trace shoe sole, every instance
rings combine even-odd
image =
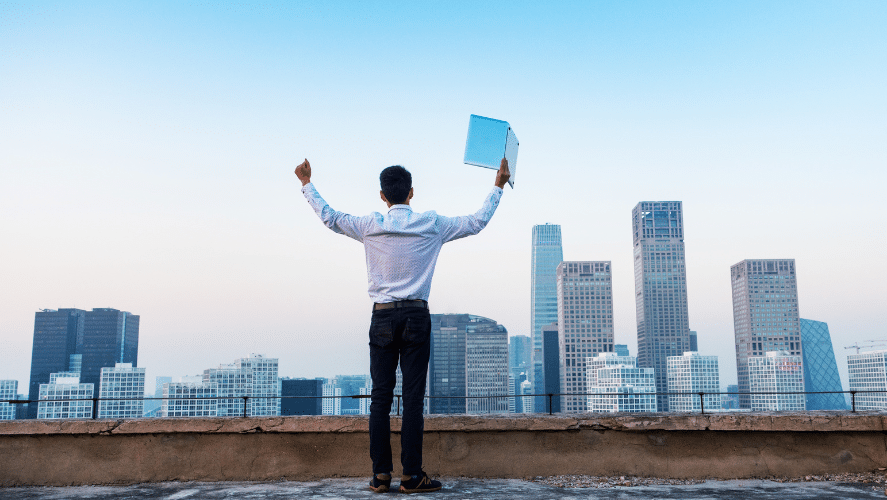
[[[408,489],[401,485],[399,491],[402,493],[412,494],[413,493],[419,493],[432,492],[437,491],[442,489],[442,486],[433,488],[419,489]]]
[[[385,493],[389,491],[389,486],[384,485],[380,485],[379,487],[368,486],[373,491],[377,493]]]

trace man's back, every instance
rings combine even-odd
[[[376,212],[366,216],[358,217],[333,210],[323,199],[312,183],[306,183],[301,190],[324,224],[332,230],[364,243],[368,278],[368,292],[374,303],[384,303],[402,300],[428,300],[437,259],[442,245],[449,241],[478,233],[485,227],[494,213],[502,196],[502,188],[494,187],[487,197],[481,209],[473,215],[454,217],[442,216],[433,211],[415,213],[408,204],[393,204],[385,215]]]

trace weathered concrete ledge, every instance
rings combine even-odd
[[[734,478],[869,471],[887,465],[887,413],[803,412],[795,413],[635,414],[529,415],[483,416],[466,415],[426,416],[424,466],[430,474],[504,478],[564,474],[627,475],[687,478]],[[122,484],[176,480],[204,481],[306,479],[370,475],[367,416],[309,416],[297,417],[132,419],[128,420],[34,420],[0,421],[0,486],[29,485]],[[400,455],[397,433],[391,439],[395,458]],[[392,431],[399,432],[401,419],[392,417]]]

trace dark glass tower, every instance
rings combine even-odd
[[[558,321],[556,268],[563,260],[561,229],[560,225],[552,224],[534,225],[532,237],[531,276],[531,302],[532,354],[533,368],[530,372],[535,392],[540,393],[546,385],[543,374],[544,370],[542,327]],[[545,405],[541,398],[536,398],[535,411],[540,412],[546,411]]]
[[[688,313],[682,208],[682,201],[644,201],[635,206],[632,213],[633,229],[638,353],[637,367],[653,368],[657,393],[667,393],[667,357],[680,356],[691,347]],[[657,398],[657,408],[661,411],[668,411],[668,397],[660,394]]]
[[[135,367],[137,363],[140,316],[110,308],[99,308],[85,313],[82,348],[80,353],[82,354],[81,383],[93,383],[95,388],[100,386],[101,371],[102,367],[114,367],[116,363],[131,363]]]
[[[40,384],[49,383],[51,373],[64,372],[69,371],[71,356],[79,352],[83,339],[85,311],[77,309],[65,309],[53,310],[45,309],[35,313],[35,320],[28,399],[32,401],[38,400]],[[33,419],[37,417],[37,403],[28,404],[28,418]]]
[[[561,375],[560,348],[558,332],[558,324],[556,322],[542,328],[543,341],[544,375],[545,385],[544,390],[539,393],[552,394],[557,394],[561,392]],[[561,412],[561,401],[562,397],[556,396],[551,399],[551,412],[556,413]],[[548,398],[535,398],[544,400],[545,406],[548,406]]]
[[[318,396],[322,396],[323,379],[287,379],[285,378],[281,380],[281,415],[322,415],[322,399]],[[285,396],[309,396],[311,397],[288,398]]]
[[[820,392],[843,391],[827,323],[800,318],[800,324],[801,340],[803,356],[804,382],[806,392]],[[844,394],[806,394],[806,410],[849,410]]]

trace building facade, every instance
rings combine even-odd
[[[800,336],[795,261],[791,259],[750,259],[731,266],[734,327],[740,407],[744,409],[751,407],[751,398],[745,394],[750,391],[749,358],[756,356],[762,356],[771,351],[786,351],[791,355],[803,357],[803,347]]]
[[[697,352],[686,352],[681,356],[673,356],[668,358],[668,376],[669,412],[699,412],[703,409],[714,410],[721,408],[721,403],[718,360],[717,356],[702,356]],[[697,393],[705,393],[701,400]]]
[[[656,406],[654,369],[637,367],[636,358],[629,356],[621,356],[607,352],[588,357],[586,365],[587,377],[587,411],[594,412],[656,412]]]
[[[660,411],[668,411],[667,382],[667,359],[671,356],[679,356],[690,349],[691,342],[688,315],[687,289],[682,201],[645,201],[637,204],[632,212],[633,228],[638,356],[638,367],[653,368],[656,379],[657,405]]]
[[[848,374],[850,391],[862,391],[855,394],[855,409],[860,410],[882,410],[887,409],[887,350],[879,350],[848,355]]]
[[[41,384],[40,388],[37,419],[56,419],[93,418],[93,404],[92,400],[94,392],[94,384],[81,383],[79,377],[67,373],[63,374],[51,374],[49,383]]]
[[[466,413],[468,409],[466,400],[468,384],[467,375],[467,350],[468,336],[489,331],[507,334],[507,330],[495,321],[484,317],[467,314],[432,314],[431,351],[427,389],[430,413],[441,414]],[[504,376],[496,375],[497,379],[504,381],[495,394],[508,395],[507,382],[508,362],[506,337],[505,354],[501,360],[504,364],[505,372]],[[472,387],[472,391],[486,390],[477,385],[480,378],[475,378]],[[482,392],[487,395],[494,393]]]
[[[555,272],[557,280],[559,356],[562,364],[560,394],[582,394],[586,387],[586,359],[598,353],[613,352],[613,337],[611,265],[610,261],[567,261],[560,264]],[[561,399],[561,412],[587,412],[587,397],[582,395],[563,395]]]
[[[322,379],[297,379],[283,378],[281,381],[281,415],[285,416],[290,415],[322,415],[322,405],[323,385],[325,381]]]
[[[140,418],[144,415],[145,368],[133,367],[131,363],[118,363],[113,367],[103,367],[101,373],[99,396],[98,418],[111,418],[115,419],[130,418]]]
[[[532,354],[533,368],[530,374],[530,379],[534,384],[534,391],[541,393],[541,389],[546,385],[544,380],[542,327],[557,321],[558,317],[556,268],[563,260],[561,229],[560,225],[552,224],[534,225],[532,235],[531,276],[531,302]],[[536,397],[535,408],[536,412],[544,411],[544,403]]]
[[[180,381],[163,384],[163,399],[160,412],[160,417],[209,417],[218,415],[218,394],[216,388],[213,384],[205,384],[200,376],[181,377]]]
[[[342,389],[331,383],[325,383],[322,388],[323,395],[322,408],[322,415],[341,415],[342,398]]]
[[[762,356],[752,356],[748,358],[748,373],[750,396],[751,411],[805,411],[804,380],[801,356],[793,355],[786,351],[771,351]]]
[[[474,414],[481,413],[507,413],[509,409],[508,387],[509,375],[509,346],[508,333],[504,326],[488,323],[477,323],[468,325],[466,333],[466,351],[465,355],[466,365],[466,412]]]
[[[561,361],[559,331],[558,323],[554,322],[542,328],[543,340],[543,356],[544,380],[545,384],[543,390],[536,394],[561,394],[561,377],[564,367]],[[534,410],[538,404],[535,402],[542,398],[544,404],[543,412],[559,413],[562,411],[561,400],[561,396],[546,397],[535,396],[533,404]]]
[[[86,311],[78,309],[44,309],[35,313],[35,317],[28,397],[32,402],[39,399],[41,384],[49,383],[50,373],[69,372],[71,357],[82,350],[84,320]],[[37,418],[38,404],[28,404],[28,418]]]
[[[82,348],[77,354],[82,354],[81,381],[99,387],[101,378],[101,369],[107,367],[113,367],[118,363],[130,363],[133,367],[137,366],[140,316],[111,308],[95,308],[85,313]]]
[[[13,401],[18,399],[18,380],[0,380],[0,420],[11,420],[16,418],[17,408],[17,404],[4,402],[2,401]]]
[[[800,326],[805,387],[807,392],[819,394],[806,394],[806,410],[849,410],[844,394],[839,392],[843,391],[833,347],[827,323],[813,320],[799,319]]]

